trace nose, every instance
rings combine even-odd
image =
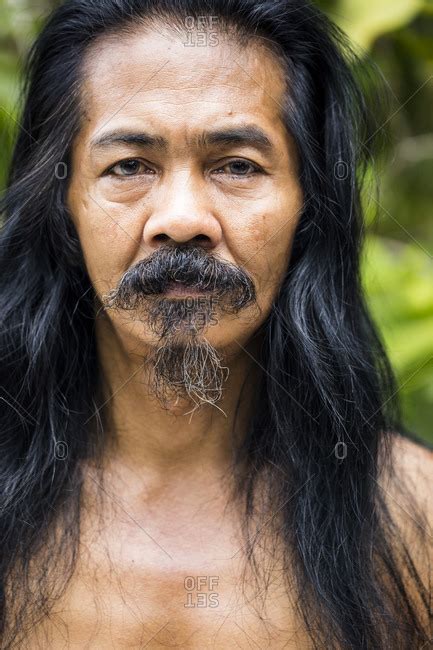
[[[156,248],[162,243],[183,243],[193,240],[205,248],[216,248],[220,243],[222,236],[221,224],[211,209],[209,198],[206,191],[205,182],[200,179],[193,180],[190,170],[181,170],[172,175],[169,181],[160,187],[158,193],[155,197],[151,216],[147,219],[143,233],[144,243],[151,248]]]

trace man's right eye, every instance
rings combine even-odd
[[[147,167],[140,159],[127,159],[120,161],[107,170],[106,174],[121,177],[127,177],[139,175],[146,169],[152,173],[155,173]]]

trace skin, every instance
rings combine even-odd
[[[270,310],[286,268],[303,201],[296,148],[280,117],[285,88],[283,73],[276,58],[257,42],[240,49],[234,41],[220,38],[217,44],[186,48],[179,35],[141,28],[136,34],[97,41],[88,54],[84,71],[83,93],[85,118],[73,148],[68,206],[79,236],[90,278],[99,297],[117,285],[124,272],[150,255],[166,240],[176,243],[196,241],[217,256],[247,270],[254,280],[260,312],[246,309],[237,316],[223,316],[203,334],[219,353],[230,371],[219,407],[208,405],[191,415],[188,399],[178,399],[164,409],[143,380],[143,360],[151,354],[158,342],[139,314],[102,311],[96,320],[97,343],[117,444],[106,453],[103,508],[96,497],[97,476],[89,464],[85,486],[81,549],[76,574],[64,598],[56,605],[52,627],[38,628],[26,647],[66,647],[59,622],[66,623],[72,647],[113,648],[131,647],[250,648],[253,642],[260,647],[309,648],[288,594],[283,590],[277,564],[269,589],[265,619],[262,623],[253,609],[257,595],[249,578],[239,591],[242,541],[236,507],[227,507],[227,478],[230,466],[235,409],[245,380],[247,387],[236,424],[237,436],[244,435],[253,391],[262,370],[256,361],[260,327]],[[204,131],[249,124],[262,128],[273,145],[267,152],[248,145],[198,146],[193,139]],[[108,132],[121,130],[162,135],[169,143],[164,153],[134,144],[92,148],[92,141]],[[197,604],[198,593],[218,592],[218,607],[187,608],[186,577],[208,576],[201,588],[193,581],[190,598]],[[104,173],[122,160],[133,158],[140,161],[138,173],[123,179]],[[263,172],[237,177],[228,164],[236,159],[259,166]],[[265,544],[258,551],[258,561],[271,567]]]

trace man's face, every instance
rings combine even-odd
[[[299,219],[302,202],[294,144],[281,120],[285,78],[275,58],[259,44],[240,49],[234,42],[219,38],[219,45],[187,47],[179,36],[144,30],[133,35],[112,37],[95,44],[87,56],[83,89],[85,119],[73,147],[71,180],[68,193],[68,205],[78,232],[89,276],[102,304],[128,271],[169,246],[195,245],[202,254],[199,264],[212,257],[234,270],[234,285],[241,291],[236,268],[242,278],[249,277],[255,292],[253,300],[237,309],[218,310],[218,300],[224,299],[230,308],[229,284],[223,282],[212,305],[213,314],[204,331],[207,343],[215,350],[238,353],[266,318],[287,267],[295,228]],[[153,306],[154,322],[164,326],[166,337],[173,325],[179,343],[179,296],[168,295],[168,284],[163,295],[153,292],[151,302],[137,303],[135,310],[106,309],[117,336],[128,349],[150,349],[162,340],[145,314]],[[249,126],[262,131],[270,142],[270,147],[251,141],[212,140],[212,132]],[[164,146],[145,141],[109,142],[106,136],[113,134],[144,134],[167,141]],[[210,311],[198,294],[186,309],[190,312]],[[161,286],[166,257],[161,257],[162,264],[151,267]],[[223,268],[216,265],[215,289]]]

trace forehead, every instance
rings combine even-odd
[[[282,107],[286,84],[283,71],[277,57],[257,41],[242,47],[227,37],[219,37],[217,45],[191,46],[177,34],[166,34],[144,29],[133,34],[105,37],[94,44],[87,53],[83,68],[82,96],[85,119],[82,135],[89,140],[110,122],[110,127],[128,125],[135,121],[157,128],[162,127],[173,135],[190,134],[237,117],[260,125],[277,134],[283,135]]]

